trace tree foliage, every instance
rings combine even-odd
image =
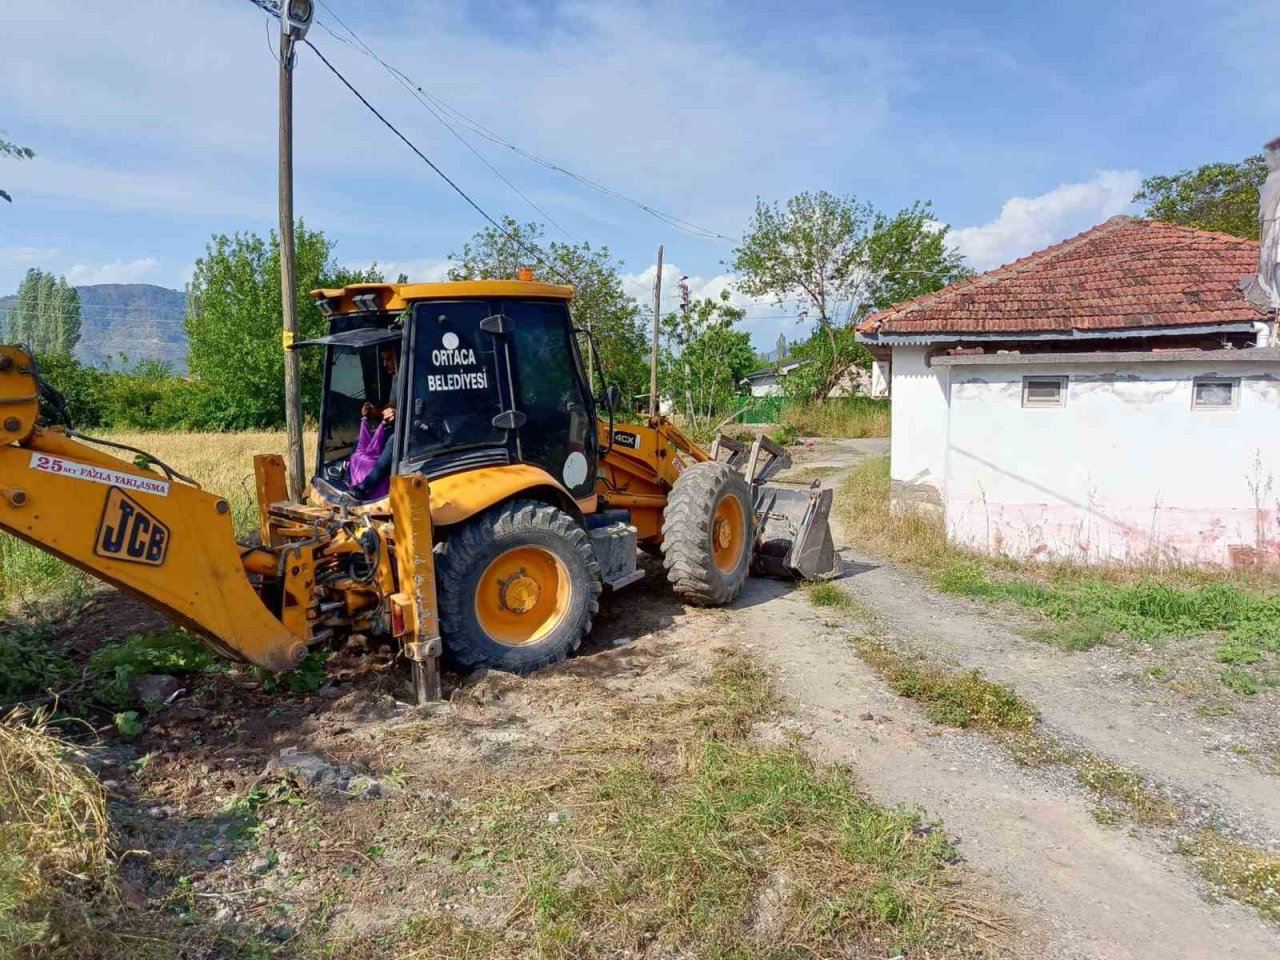
[[[696,435],[708,433],[722,418],[735,412],[732,408],[738,399],[740,381],[755,368],[757,360],[747,332],[735,327],[745,316],[745,311],[730,304],[728,291],[724,291],[718,300],[703,298],[694,300],[686,310],[670,314],[663,318],[661,365],[663,391],[683,418],[686,427]]]
[[[15,159],[21,160],[35,158],[35,152],[29,147],[20,146],[12,142],[0,137],[0,158]],[[10,194],[0,188],[0,198],[7,202],[13,202]]]
[[[234,411],[233,422],[242,427],[276,427],[284,422],[284,375],[279,238],[273,231],[266,239],[252,233],[214,236],[196,263],[188,293],[186,325],[189,342],[190,373],[206,385],[210,404],[228,404]],[[295,235],[298,327],[300,340],[325,334],[328,326],[308,292],[313,289],[382,280],[376,264],[363,271],[340,267],[333,258],[333,245],[320,230],[309,230],[300,219]],[[318,415],[322,376],[322,352],[311,350],[302,355],[302,386],[304,413]]]
[[[947,245],[948,228],[932,219],[930,203],[917,202],[890,217],[865,202],[821,191],[794,195],[784,206],[759,202],[741,244],[734,249],[730,265],[739,275],[739,288],[749,295],[785,302],[797,298],[807,305],[801,317],[815,321],[813,337],[826,341],[822,346],[810,342],[802,349],[809,367],[795,385],[813,391],[803,400],[822,399],[853,364],[870,362],[866,351],[856,343],[850,328],[872,311],[938,289],[972,274],[957,251]]]
[[[632,398],[648,391],[647,342],[640,306],[624,291],[619,271],[621,264],[613,259],[607,247],[593,248],[589,243],[569,244],[545,240],[542,226],[534,223],[521,224],[508,217],[503,220],[502,229],[490,227],[478,232],[456,253],[451,253],[450,280],[487,279],[514,279],[520,267],[530,267],[545,282],[571,283],[575,287],[572,311],[576,327],[591,330],[599,346],[599,358],[608,383],[618,383],[624,398]]]
[[[1146,178],[1132,200],[1136,203],[1145,203],[1144,215],[1149,218],[1251,239],[1259,239],[1259,190],[1268,173],[1264,157],[1259,153],[1236,163],[1212,163],[1171,175],[1159,175]]]
[[[30,268],[19,286],[16,301],[7,314],[5,335],[8,340],[28,345],[38,356],[53,355],[70,355],[79,341],[81,332],[81,314],[79,293],[65,279],[35,268]]]

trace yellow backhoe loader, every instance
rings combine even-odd
[[[828,527],[831,491],[769,479],[789,462],[784,451],[764,438],[748,446],[721,437],[705,452],[664,416],[637,423],[617,421],[618,389],[612,386],[592,397],[570,314],[572,288],[523,279],[422,284],[365,284],[313,292],[331,332],[294,349],[321,349],[326,354],[317,462],[304,502],[289,501],[281,456],[255,457],[259,531],[238,543],[227,501],[143,452],[81,435],[70,421],[61,397],[40,379],[36,359],[23,346],[0,346],[0,528],[155,606],[226,656],[279,672],[297,666],[312,647],[358,633],[399,638],[421,700],[440,697],[440,656],[465,669],[486,666],[523,674],[560,660],[577,648],[590,628],[603,589],[618,590],[639,578],[637,547],[660,550],[668,578],[678,595],[697,605],[726,605],[738,595],[750,568],[765,575],[822,578],[838,567]],[[382,482],[353,481],[363,421],[382,423]]]

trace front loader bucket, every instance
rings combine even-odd
[[[818,483],[804,487],[768,481],[757,486],[755,509],[759,525],[752,565],[753,572],[766,576],[812,580],[828,579],[839,573],[840,565],[834,549],[829,522],[833,494],[830,489],[822,489]]]

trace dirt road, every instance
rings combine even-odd
[[[738,637],[775,670],[782,690],[798,705],[790,721],[821,759],[851,762],[871,795],[884,803],[918,805],[940,818],[969,863],[988,877],[995,894],[1015,904],[1029,956],[1061,958],[1273,958],[1280,955],[1280,933],[1248,909],[1230,901],[1213,903],[1191,866],[1172,849],[1172,838],[1101,825],[1090,812],[1090,797],[1070,779],[1017,766],[1000,747],[981,735],[937,727],[914,704],[894,695],[881,678],[863,663],[846,639],[853,627],[810,605],[804,593],[776,583],[753,579],[736,606]],[[1192,715],[1137,701],[1125,684],[1100,678],[1116,670],[1115,651],[1100,650],[1087,659],[1029,640],[973,605],[939,595],[912,574],[845,549],[844,589],[879,616],[883,629],[923,649],[1011,684],[1037,707],[1051,732],[1161,781],[1203,818],[1254,842],[1275,845],[1280,827],[1280,781],[1258,772],[1228,752],[1210,750],[1216,735]],[[825,462],[852,462],[883,450],[875,441],[846,441],[823,451]]]

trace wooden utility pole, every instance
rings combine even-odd
[[[659,334],[661,307],[661,291],[663,264],[663,246],[659,245],[657,256],[657,269],[654,290],[654,306],[651,363],[649,417],[656,417],[659,411],[658,398],[658,364]]]
[[[292,98],[292,73],[294,62],[294,39],[282,28],[280,41],[279,70],[279,209],[281,296],[285,374],[284,381],[287,443],[286,464],[289,499],[301,501],[306,481],[303,448],[300,385],[300,357],[292,347],[296,339],[297,326],[293,197]]]

